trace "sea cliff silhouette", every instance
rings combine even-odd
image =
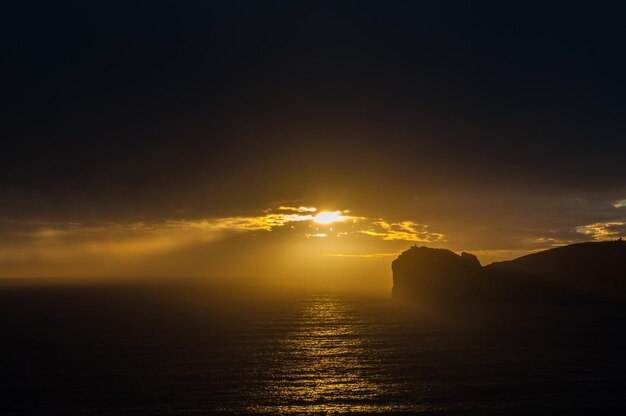
[[[493,263],[482,267],[475,256],[465,252],[459,255],[449,250],[413,246],[392,262],[393,280],[393,298],[430,302],[453,301],[465,301],[592,302],[626,302],[626,241],[619,241],[579,243],[555,248],[521,257],[513,260]]]

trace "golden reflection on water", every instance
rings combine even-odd
[[[339,301],[331,296],[317,296],[305,302],[296,317],[293,326],[282,341],[274,359],[276,364],[264,393],[266,399],[248,409],[255,413],[282,414],[294,414],[383,413],[391,411],[406,411],[403,406],[391,405],[385,400],[393,386],[383,375],[377,357],[369,355],[368,343],[372,342],[367,332],[372,330],[350,307],[349,303]]]

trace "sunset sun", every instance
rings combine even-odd
[[[322,224],[328,224],[342,221],[346,220],[346,217],[342,215],[338,210],[334,212],[321,212],[313,217],[314,222]]]

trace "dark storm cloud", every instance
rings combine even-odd
[[[515,190],[582,194],[601,192],[611,201],[625,197],[626,177],[623,173],[626,54],[623,6],[593,7],[569,3],[529,4],[362,2],[321,3],[269,2],[15,2],[2,6],[3,25],[2,163],[0,169],[0,215],[7,218],[82,218],[138,220],[161,216],[232,215],[272,202],[290,199],[344,198],[362,205],[367,201],[430,194],[436,189],[501,192]]]

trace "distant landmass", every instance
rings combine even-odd
[[[626,241],[617,241],[580,243],[555,248],[521,257],[513,260],[493,263],[482,267],[476,256],[464,252],[460,255],[448,250],[413,246],[392,262],[393,280],[393,298],[430,302],[453,301],[472,301],[583,302],[626,302]]]

